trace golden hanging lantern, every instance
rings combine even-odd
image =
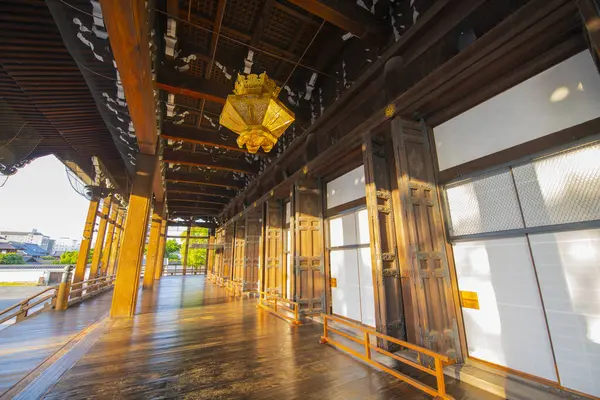
[[[238,134],[237,143],[240,148],[245,145],[250,153],[256,153],[261,146],[266,153],[270,151],[280,137],[295,119],[295,115],[277,98],[280,91],[273,80],[269,79],[265,72],[259,75],[251,74],[245,76],[238,74],[233,95],[228,96],[220,117],[220,124]]]

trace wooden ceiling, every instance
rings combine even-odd
[[[177,39],[173,54],[167,40],[163,40],[156,73],[155,88],[160,90],[163,119],[161,135],[165,142],[163,158],[166,168],[168,206],[171,215],[185,215],[198,211],[200,217],[216,217],[223,207],[274,161],[314,120],[372,61],[365,61],[368,56],[373,58],[392,41],[392,26],[386,13],[372,6],[372,1],[365,1],[372,9],[368,10],[351,2],[284,0],[196,0],[168,1],[157,4],[156,27],[159,37],[169,36],[169,40]],[[238,73],[260,73],[265,72],[280,85],[286,84],[279,98],[296,114],[296,121],[270,153],[249,154],[235,143],[238,135],[219,125],[219,117],[227,95],[231,93]],[[343,65],[342,54],[346,48],[356,53],[356,61]],[[326,80],[329,84],[326,93],[318,90]],[[219,195],[220,202],[206,203],[215,197]],[[189,196],[202,196],[194,204]]]
[[[55,153],[63,161],[75,162],[88,176],[93,176],[92,156],[100,157],[111,173],[124,188],[128,182],[125,164],[101,115],[79,67],[67,49],[48,7],[44,0],[8,0],[0,2],[0,95],[0,147],[11,144],[25,130],[31,130],[31,137],[36,137],[23,154],[20,166],[36,158]],[[4,135],[9,135],[6,142],[1,141]],[[112,80],[109,87],[114,87]]]
[[[325,176],[343,165],[354,165],[360,157],[360,137],[380,119],[387,104],[393,101],[397,115],[436,125],[582,50],[585,44],[575,2],[567,0],[466,0],[458,2],[447,0],[414,1],[258,0],[206,0],[168,1],[157,11],[156,30],[161,38],[166,35],[176,41],[173,56],[163,54],[158,68],[155,87],[161,90],[163,113],[162,136],[166,141],[164,158],[170,211],[175,214],[231,218],[248,205],[269,195],[272,189],[283,196],[290,191],[287,185],[308,170],[314,177]],[[235,144],[236,135],[217,124],[225,98],[232,91],[237,72],[265,72],[281,85],[285,83],[280,99],[296,113],[296,121],[269,154],[248,155]],[[218,193],[231,201],[224,207],[204,201]],[[400,55],[398,68],[389,71],[385,62]],[[175,31],[167,29],[168,19],[177,26]],[[180,198],[183,194],[203,198]]]

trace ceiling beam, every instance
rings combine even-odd
[[[167,191],[170,197],[173,193],[180,194],[201,195],[214,196],[226,199],[230,199],[236,196],[236,191],[230,189],[212,186],[191,185],[172,183],[167,182]]]
[[[217,224],[205,222],[192,222],[192,227],[200,227],[204,228],[215,229],[217,228]],[[167,224],[169,227],[182,226],[186,227],[190,225],[188,221],[177,221],[174,219],[169,219]]]
[[[207,168],[209,169],[243,173],[253,175],[259,174],[259,165],[256,163],[247,163],[243,157],[241,160],[237,159],[231,159],[220,156],[216,162],[209,156],[203,154],[180,151],[165,150],[163,154],[163,161],[167,163]]]
[[[174,193],[169,196],[168,201],[192,202],[203,202],[222,206],[228,204],[228,199],[221,197],[206,195],[178,194]]]
[[[168,202],[169,207],[173,209],[183,208],[190,207],[198,208],[215,210],[216,211],[220,211],[224,206],[223,204],[210,202],[193,201],[169,199]]]
[[[244,186],[244,182],[240,180],[236,180],[231,177],[211,177],[212,174],[208,174],[195,173],[177,172],[167,171],[166,176],[166,182],[173,182],[209,186],[213,186],[234,189],[242,189]]]
[[[131,119],[135,129],[139,148],[142,153],[153,155],[156,151],[157,136],[156,131],[156,112],[153,100],[154,96],[152,84],[151,59],[148,43],[148,26],[146,18],[147,11],[144,2],[132,0],[101,0],[102,13],[108,34],[110,43],[126,98]]]
[[[213,208],[198,207],[190,206],[185,206],[179,205],[173,206],[169,204],[169,210],[173,213],[178,212],[182,212],[189,213],[200,216],[216,216],[221,209]]]
[[[185,73],[163,67],[159,69],[155,83],[155,87],[174,94],[180,94],[194,98],[207,100],[221,104],[225,104],[226,97],[233,92],[233,81],[231,85],[224,84],[217,81],[201,78]]]
[[[151,58],[148,43],[149,34],[146,16],[145,2],[131,0],[101,0],[102,12],[115,62],[118,69],[132,123],[135,130],[138,147],[142,154],[155,155],[157,148],[156,111],[154,100],[154,93],[152,83]],[[158,201],[164,201],[164,192],[160,168],[155,168],[152,187],[155,196]]]
[[[361,39],[371,35],[381,37],[385,37],[385,35],[382,22],[377,19],[373,14],[361,7],[357,6],[355,2],[346,2],[331,0],[287,0],[291,3],[301,8],[310,13],[319,17],[344,30],[353,34]]]
[[[223,127],[219,130],[205,127],[195,127],[187,125],[182,125],[166,122],[164,122],[161,138],[168,139],[212,147],[219,148],[242,153],[247,153],[247,150],[238,146],[236,141],[237,135]],[[273,157],[275,156],[261,150],[255,154],[262,157]]]
[[[579,0],[577,3],[582,20],[583,19],[592,47],[596,53],[597,57],[600,57],[600,13],[598,9],[598,3],[593,0]]]

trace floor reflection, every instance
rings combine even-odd
[[[226,291],[205,280],[204,276],[164,277],[153,290],[141,292],[135,317],[116,324],[96,344],[61,380],[46,397],[52,399],[75,398],[87,399],[128,398],[188,398],[199,399],[240,398],[265,399],[387,399],[391,398],[422,399],[426,396],[386,374],[375,370],[330,347],[317,343],[323,327],[314,323],[295,328],[273,316],[256,309],[255,300],[229,297]],[[473,388],[466,390],[461,384],[451,383],[447,386],[463,399],[496,399]]]

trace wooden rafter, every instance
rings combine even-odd
[[[174,209],[183,208],[199,208],[209,210],[219,211],[223,206],[220,204],[215,204],[211,202],[201,202],[199,201],[193,202],[182,200],[177,200],[169,199],[168,203],[170,208]]]
[[[228,94],[232,92],[233,88],[233,84],[230,86],[212,80],[201,78],[188,74],[165,68],[161,68],[158,73],[157,80],[155,83],[155,87],[166,91],[170,93],[184,95],[189,97],[211,101],[221,104],[225,104],[225,100]]]
[[[364,38],[370,35],[384,37],[383,24],[372,14],[368,11],[356,5],[356,2],[343,2],[331,0],[287,0],[291,3],[325,20],[338,27],[351,33],[360,38]]]
[[[148,27],[144,2],[129,0],[101,0],[104,21],[109,37],[111,47],[119,72],[129,111],[141,154],[156,155],[157,145],[156,111],[153,99],[151,60],[148,44]],[[157,201],[164,201],[164,192],[160,168],[155,168],[153,179],[153,191]]]
[[[242,159],[230,159],[222,157],[215,161],[209,156],[188,152],[168,150],[165,150],[163,154],[163,161],[170,164],[193,166],[225,171],[238,172],[254,175],[258,173],[258,165],[255,163],[251,164]]]
[[[179,172],[174,172],[168,171],[166,174],[166,182],[172,182],[210,186],[234,189],[242,189],[245,183],[241,180],[236,180],[230,177],[212,177],[208,174]]]
[[[247,150],[238,146],[236,141],[237,135],[230,131],[224,128],[220,130],[204,127],[199,128],[186,125],[179,125],[171,123],[164,123],[162,135],[163,139],[168,139],[206,146],[224,149],[247,154]],[[262,157],[272,157],[274,156],[261,150],[255,154]]]
[[[176,194],[174,193],[169,196],[169,201],[194,202],[203,202],[222,206],[226,205],[228,202],[227,198],[205,195],[198,195],[180,194]]]
[[[170,197],[173,194],[205,195],[218,197],[226,199],[230,199],[236,195],[235,191],[230,189],[212,186],[206,186],[179,184],[171,182],[167,182],[167,191]]]

